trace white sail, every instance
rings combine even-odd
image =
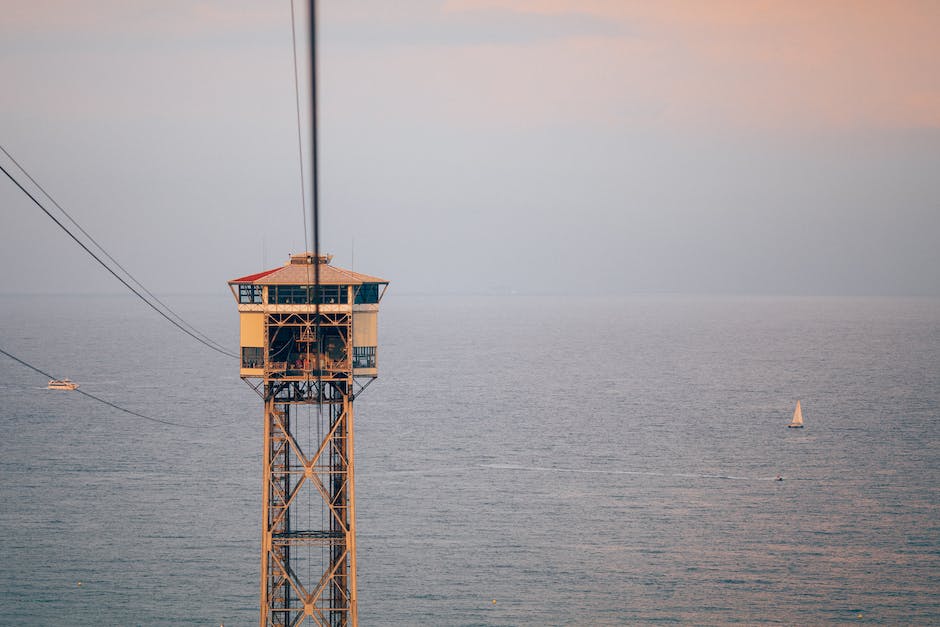
[[[801,409],[800,401],[798,399],[793,415],[792,422],[787,426],[794,427],[803,427],[803,419]]]

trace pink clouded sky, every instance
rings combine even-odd
[[[356,258],[404,289],[435,290],[445,274],[470,287],[492,287],[491,271],[508,285],[546,289],[588,273],[602,289],[855,293],[940,293],[940,255],[930,235],[940,229],[940,3],[907,1],[673,2],[494,0],[321,2],[321,138],[326,242],[348,264],[355,230]],[[289,3],[238,1],[84,2],[10,0],[0,25],[0,139],[123,259],[136,255],[155,288],[199,290],[300,249],[300,203]],[[15,263],[37,246],[56,250],[64,269],[50,274],[42,266],[2,280],[0,291],[17,291],[43,279],[106,289],[111,279],[95,277],[8,184],[0,198],[26,236],[0,246],[0,263]],[[180,249],[217,251],[196,270],[185,260],[146,261],[160,256],[170,240]],[[307,78],[303,3],[297,6],[302,81]],[[561,247],[581,250],[579,268],[559,262]],[[800,258],[788,257],[793,239],[807,244]],[[148,237],[131,240],[142,214]],[[474,256],[482,243],[491,253],[484,264]]]
[[[940,3],[827,0],[815,2],[656,2],[532,0],[448,0],[443,10],[457,14],[479,12],[494,16],[509,14],[550,17],[562,21],[581,15],[605,21],[620,31],[616,34],[580,34],[533,43],[481,46],[451,52],[455,64],[488,69],[486,80],[497,89],[498,107],[514,107],[518,115],[573,114],[572,109],[625,124],[701,125],[718,123],[768,129],[823,129],[940,127]],[[561,81],[568,89],[550,104],[539,98]]]

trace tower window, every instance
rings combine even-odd
[[[242,347],[242,368],[261,368],[264,366],[263,359],[263,348],[259,347]]]
[[[354,346],[353,364],[353,368],[376,368],[376,346]]]
[[[239,303],[246,304],[262,304],[262,286],[258,285],[244,284],[239,284]]]
[[[317,290],[313,286],[299,285],[278,285],[268,287],[268,302],[278,304],[346,304],[348,292],[346,285],[320,285]]]
[[[379,302],[379,284],[375,283],[364,283],[356,288],[355,303],[358,304],[371,304]]]

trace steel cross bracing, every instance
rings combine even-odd
[[[354,492],[353,415],[354,382],[351,365],[351,316],[347,313],[272,313],[265,316],[266,357],[263,390],[265,404],[263,520],[262,545],[262,625],[357,625]]]

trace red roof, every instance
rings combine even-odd
[[[251,283],[267,275],[277,271],[282,268],[276,268],[274,269],[265,271],[258,273],[235,279],[231,280],[230,283]]]

